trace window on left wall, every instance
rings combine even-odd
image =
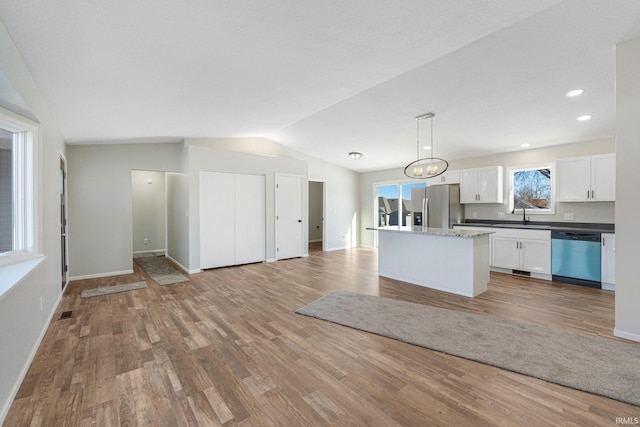
[[[37,125],[27,120],[0,109],[0,265],[14,263],[30,257],[37,253],[35,197],[36,193],[34,141],[37,136]]]

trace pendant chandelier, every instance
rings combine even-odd
[[[408,177],[414,179],[426,179],[438,176],[445,172],[449,165],[447,161],[441,158],[434,157],[433,130],[433,119],[436,115],[433,113],[427,113],[422,115],[415,117],[417,125],[416,158],[416,160],[408,164],[404,169],[404,174]],[[422,158],[420,156],[420,121],[424,119],[431,119],[431,130],[430,134],[431,138],[431,156]]]

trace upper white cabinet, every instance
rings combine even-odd
[[[605,201],[615,201],[615,154],[600,155],[574,158],[560,159],[556,161],[557,187],[557,201],[562,202]]]
[[[601,240],[602,245],[601,250],[601,283],[602,289],[614,290],[615,286],[615,234],[609,233],[601,233]]]
[[[444,173],[436,177],[427,180],[428,185],[432,186],[435,185],[458,184],[460,183],[460,171],[456,170],[450,171],[449,170]]]
[[[469,169],[460,171],[460,203],[503,203],[503,169],[501,165],[492,167]]]

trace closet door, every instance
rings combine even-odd
[[[235,264],[236,243],[235,232],[235,178],[234,174],[200,171],[200,189],[199,193],[200,209],[200,268],[205,269],[231,265]]]
[[[265,261],[266,257],[265,241],[266,227],[265,223],[266,219],[265,213],[266,209],[265,191],[265,176],[237,174],[235,184],[235,264],[242,264]]]

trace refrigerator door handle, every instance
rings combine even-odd
[[[429,223],[428,212],[428,198],[424,197],[422,201],[422,225],[423,227],[427,227],[429,226],[428,221]]]

